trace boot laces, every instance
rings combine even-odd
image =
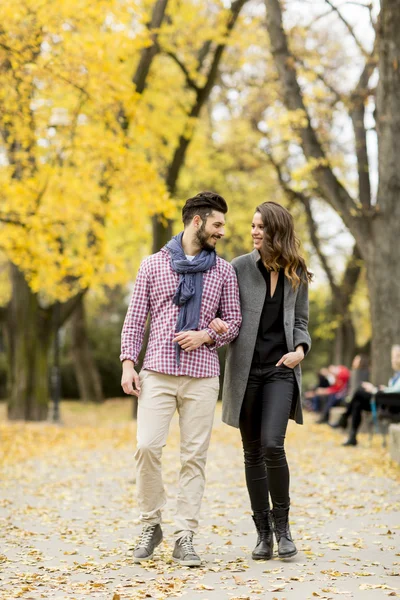
[[[156,524],[152,526],[148,526],[144,527],[140,535],[136,548],[143,547],[147,547],[150,543],[151,541],[156,528]]]
[[[187,554],[196,554],[193,545],[193,535],[192,533],[188,533],[180,539],[180,544],[186,555]]]
[[[286,515],[284,516],[275,517],[275,524],[276,532],[282,536],[282,535],[287,537],[290,533],[288,518]]]

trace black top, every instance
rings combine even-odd
[[[256,342],[253,358],[253,364],[261,365],[275,365],[282,356],[288,352],[284,330],[283,317],[284,287],[284,271],[282,268],[279,272],[277,284],[273,297],[271,297],[271,284],[270,273],[265,267],[262,260],[258,260],[258,267],[264,278],[266,283],[266,295],[260,321]]]

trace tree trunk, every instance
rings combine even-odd
[[[31,421],[41,421],[47,419],[49,394],[49,351],[52,338],[51,311],[45,311],[40,307],[37,295],[31,291],[23,275],[13,264],[11,268],[12,290],[12,297],[8,311],[8,325],[7,329],[10,382],[10,391],[8,407],[8,417],[12,420],[21,419]]]
[[[104,400],[100,375],[95,362],[93,358],[87,332],[85,309],[83,296],[81,297],[71,317],[72,347],[72,353],[75,371],[80,397],[84,402],[93,402],[100,403]]]
[[[393,227],[392,219],[396,224],[396,229],[400,220],[399,205],[396,210],[396,215],[389,216],[389,221],[384,217],[377,219],[374,228],[374,234],[373,239],[375,243],[371,243],[371,257],[367,264],[367,277],[370,299],[372,334],[371,356],[372,360],[372,379],[374,383],[386,383],[392,374],[391,361],[391,345],[400,343],[400,320],[399,316],[400,298],[400,280],[399,276],[400,254],[399,234],[389,230]],[[400,188],[397,193],[400,194]]]
[[[159,251],[172,237],[172,221],[167,219],[160,215],[155,215],[152,217],[153,233],[153,241],[152,252],[155,253]]]
[[[146,86],[148,74],[153,61],[159,50],[157,38],[158,38],[158,30],[163,22],[168,2],[168,0],[157,0],[154,6],[151,20],[148,26],[149,29],[152,33],[152,39],[153,43],[147,47],[142,51],[138,66],[132,80],[135,86],[135,93],[142,94]]]
[[[333,364],[341,364],[350,367],[356,352],[356,343],[354,327],[350,315],[346,315],[341,321],[335,333],[334,347],[333,350]]]
[[[400,298],[400,242],[400,113],[399,109],[400,97],[400,12],[397,0],[382,0],[381,7],[379,39],[379,80],[377,92],[377,128],[379,152],[378,166],[379,170],[378,203],[379,211],[371,226],[372,233],[367,264],[367,274],[371,305],[372,333],[372,379],[377,383],[385,383],[392,372],[390,361],[390,349],[392,344],[400,344],[400,320],[399,316]]]
[[[350,310],[351,301],[354,294],[361,271],[362,257],[356,244],[353,249],[353,253],[348,262],[341,283],[337,284],[332,270],[326,255],[324,254],[317,230],[317,226],[313,216],[310,199],[306,194],[297,192],[288,187],[281,175],[280,167],[272,161],[277,170],[279,179],[282,187],[290,197],[301,202],[305,208],[310,239],[328,279],[331,290],[332,300],[332,318],[338,325],[335,334],[331,359],[333,364],[342,364],[350,367],[356,351],[356,336]]]
[[[362,268],[362,258],[358,247],[356,244],[353,249],[353,253],[348,262],[341,282],[336,294],[334,289],[332,289],[335,318],[339,320],[339,326],[336,333],[335,348],[335,364],[341,364],[350,367],[352,363],[356,350],[356,337],[350,309],[351,302],[356,289]]]

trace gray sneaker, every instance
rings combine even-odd
[[[133,552],[134,562],[139,563],[152,559],[154,553],[154,549],[163,541],[163,535],[161,527],[158,523],[157,525],[148,525],[143,527],[141,534]]]
[[[179,563],[183,566],[201,566],[201,559],[196,553],[193,546],[193,532],[189,532],[176,541],[172,557],[174,561]]]

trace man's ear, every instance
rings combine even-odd
[[[202,223],[202,219],[201,219],[200,215],[195,215],[193,218],[192,223],[196,229],[200,227]]]

